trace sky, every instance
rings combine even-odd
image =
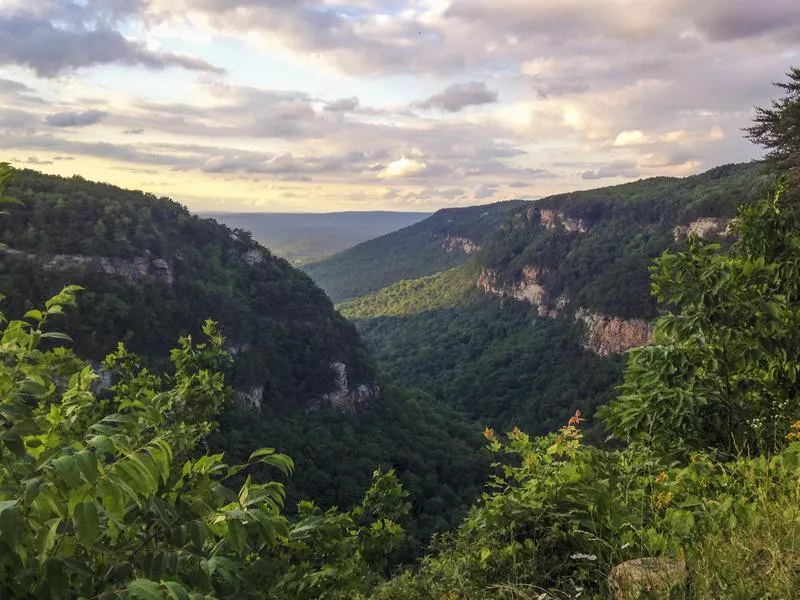
[[[741,136],[755,109],[779,94],[771,84],[800,62],[800,1],[783,0],[0,0],[0,160],[50,173],[81,176],[170,197],[197,211],[322,212],[344,210],[431,210],[601,187],[658,175],[686,176],[721,164],[756,159],[762,152]]]

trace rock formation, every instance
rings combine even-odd
[[[588,224],[581,218],[576,219],[565,216],[562,212],[546,209],[529,208],[527,215],[529,221],[533,220],[537,211],[539,214],[539,219],[542,226],[549,230],[555,230],[560,224],[566,231],[584,233],[588,232]]]
[[[136,257],[129,259],[109,257],[63,254],[45,256],[9,249],[4,252],[13,256],[40,263],[42,268],[47,271],[65,271],[73,268],[90,269],[112,276],[120,276],[132,282],[138,282],[149,279],[162,282],[172,286],[174,282],[174,273],[170,264],[165,260],[148,256]]]
[[[443,249],[448,252],[456,252],[454,251],[462,252],[469,255],[478,251],[482,248],[471,240],[464,237],[447,235],[444,239],[442,245]]]
[[[568,305],[568,298],[562,295],[551,302],[546,290],[540,283],[540,278],[547,270],[534,266],[525,266],[521,272],[521,281],[511,284],[504,282],[496,271],[489,269],[483,269],[477,281],[477,285],[483,288],[484,293],[501,297],[506,297],[528,302],[538,307],[539,316],[545,318],[555,318]]]
[[[600,356],[608,356],[625,352],[632,348],[648,345],[652,337],[652,327],[646,321],[639,319],[633,319],[625,320],[618,317],[608,316],[581,308],[576,311],[575,318],[583,322],[587,330],[585,347]]]
[[[730,235],[730,221],[725,219],[717,218],[702,218],[692,222],[687,225],[680,225],[675,227],[673,232],[675,241],[683,240],[690,235],[696,235],[702,238],[714,236],[725,236]]]

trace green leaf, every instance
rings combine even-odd
[[[235,519],[228,522],[228,533],[227,538],[232,547],[240,555],[244,554],[247,543],[247,533],[245,528],[241,521]]]
[[[66,334],[59,332],[46,332],[41,335],[42,339],[56,339],[71,342],[73,341],[71,337]]]
[[[161,584],[145,579],[137,579],[132,581],[128,584],[127,589],[131,596],[140,600],[162,600],[166,597],[160,585]]]
[[[67,594],[69,586],[69,580],[66,571],[64,561],[57,559],[50,559],[45,564],[45,579],[49,593],[49,598],[61,598]]]
[[[60,456],[51,463],[53,467],[59,476],[66,485],[71,488],[78,487],[81,483],[80,471],[79,470],[74,456],[70,455],[65,456]]]
[[[49,528],[45,531],[40,531],[41,536],[39,549],[40,551],[40,561],[44,562],[54,545],[56,539],[58,527],[59,527],[63,519],[58,518],[50,521],[49,524]]]
[[[167,591],[168,595],[171,600],[189,600],[190,596],[184,586],[176,582],[169,581],[165,581],[163,584]]]
[[[78,540],[84,547],[88,549],[92,547],[96,539],[99,532],[99,519],[97,507],[94,501],[85,501],[78,504],[75,508],[73,518],[73,524]]]

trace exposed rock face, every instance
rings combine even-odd
[[[471,240],[463,237],[446,235],[441,246],[448,252],[456,252],[454,251],[462,252],[469,255],[478,251],[482,248]]]
[[[512,284],[504,283],[496,271],[488,269],[482,271],[476,284],[484,289],[484,293],[501,297],[508,297],[527,302],[538,306],[539,316],[545,318],[554,318],[568,305],[568,298],[560,295],[552,304],[546,290],[540,283],[540,276],[544,274],[547,270],[534,266],[525,266],[521,273],[522,281]]]
[[[38,262],[44,270],[53,271],[63,271],[72,268],[78,268],[91,269],[109,275],[121,276],[132,282],[139,282],[145,280],[155,280],[171,285],[175,282],[173,270],[169,263],[163,259],[146,256],[127,259],[112,257],[61,254],[49,256],[44,256],[22,252],[17,250],[6,250],[7,253],[13,256],[20,257],[32,262]]]
[[[264,390],[264,386],[254,386],[248,391],[242,391],[238,392],[239,399],[243,403],[245,407],[256,412],[260,412],[262,407]]]
[[[316,412],[328,405],[335,410],[352,412],[362,405],[377,397],[379,393],[379,386],[372,384],[358,384],[353,386],[349,385],[348,380],[346,365],[339,361],[330,364],[335,372],[336,378],[334,389],[324,395],[309,406],[306,410],[307,414]],[[264,401],[264,386],[254,386],[247,390],[242,390],[237,392],[239,400],[245,408],[257,412],[261,412]]]
[[[687,571],[684,559],[674,559],[659,557],[646,557],[627,561],[613,568],[608,579],[609,585],[613,592],[615,600],[637,600],[647,598],[662,598],[666,600],[671,597],[671,593],[685,587],[687,580]]]
[[[358,406],[375,398],[379,392],[379,387],[374,384],[358,384],[351,387],[348,383],[346,364],[337,361],[331,364],[335,372],[336,376],[335,389],[323,396],[324,401],[330,402],[331,407],[337,410],[350,411],[354,411]]]
[[[256,249],[251,249],[242,256],[242,258],[247,265],[253,266],[262,263],[265,259],[264,254],[260,250]]]
[[[541,224],[549,230],[555,230],[560,224],[566,230],[571,232],[586,233],[588,230],[588,224],[582,219],[576,219],[565,216],[562,212],[546,209],[540,209],[530,208],[527,214],[529,221],[533,220],[535,213],[534,211],[538,210]]]
[[[730,235],[730,221],[722,218],[702,218],[685,225],[676,226],[673,233],[675,241],[684,239],[690,235],[696,235],[702,238],[713,236],[725,236]]]
[[[625,352],[632,348],[648,345],[652,337],[652,328],[646,321],[639,319],[624,320],[617,317],[613,317],[579,308],[574,317],[586,324],[587,332],[585,347],[600,356],[608,356]]]

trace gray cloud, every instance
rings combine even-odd
[[[458,112],[467,107],[497,102],[498,98],[498,92],[489,89],[483,82],[472,82],[450,85],[441,92],[415,104],[418,108],[427,109],[435,109],[453,113]]]
[[[16,64],[32,69],[39,77],[54,77],[65,72],[87,67],[111,63],[142,66],[154,69],[163,69],[169,67],[179,67],[192,70],[218,73],[222,71],[201,59],[169,53],[150,52],[143,44],[128,40],[115,30],[102,25],[94,29],[81,29],[73,30],[63,29],[46,20],[34,18],[20,14],[10,16],[0,16],[0,64]]]
[[[134,128],[130,129],[127,129],[123,131],[124,136],[125,135],[138,135],[143,134],[145,130],[142,128]]]
[[[55,113],[50,115],[45,118],[45,123],[50,126],[59,128],[68,127],[84,127],[96,124],[103,120],[109,114],[104,111],[91,109],[84,111],[72,111]]]
[[[639,174],[636,163],[629,161],[615,161],[609,164],[601,166],[594,170],[587,170],[582,173],[582,179],[587,180],[596,180],[606,178],[624,177],[629,178],[635,177]]]
[[[360,101],[358,97],[351,97],[349,98],[343,98],[329,103],[325,105],[324,110],[330,112],[347,112],[352,111],[359,107]]]
[[[51,160],[43,160],[31,155],[27,160],[23,161],[14,161],[17,162],[23,162],[24,164],[41,166],[46,165],[51,165],[55,162]]]
[[[475,199],[484,199],[493,197],[499,188],[499,185],[489,184],[482,184],[475,190],[474,195]]]

